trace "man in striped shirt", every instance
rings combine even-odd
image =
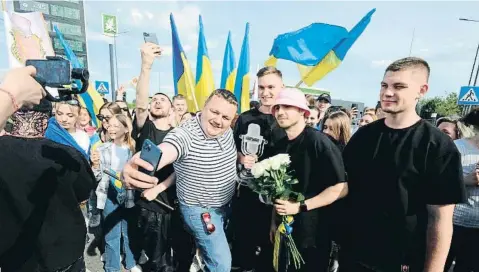
[[[159,146],[163,153],[158,169],[174,162],[178,197],[180,204],[180,211],[187,228],[194,237],[204,259],[207,271],[226,272],[231,271],[231,254],[223,227],[227,213],[227,207],[233,196],[237,179],[236,166],[237,154],[232,132],[230,125],[236,113],[238,105],[237,101],[233,94],[226,90],[220,89],[214,91],[207,100],[201,113],[170,132]],[[156,178],[138,172],[138,166],[151,170],[152,166],[141,160],[138,153],[125,167],[123,173],[125,184],[130,187],[151,189],[157,182]],[[170,180],[161,183],[165,189],[171,185]]]

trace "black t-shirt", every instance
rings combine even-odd
[[[249,124],[259,124],[261,131],[261,135],[267,142],[264,146],[264,150],[262,156],[258,159],[261,160],[267,158],[271,156],[271,152],[274,147],[275,143],[286,136],[284,129],[280,128],[277,123],[274,117],[270,114],[265,114],[261,112],[258,109],[254,108],[241,114],[238,118],[235,125],[234,132],[234,138],[237,150],[241,153],[241,145],[242,141],[240,136],[247,134]]]
[[[306,199],[314,197],[329,187],[346,181],[345,172],[343,163],[341,153],[337,146],[330,140],[328,136],[311,127],[306,127],[302,133],[293,140],[289,140],[287,137],[277,143],[274,154],[289,153],[291,161],[290,168],[294,177],[298,179],[299,183],[293,186],[293,190],[304,194]],[[320,208],[301,213],[295,216],[294,228],[293,235],[298,246],[303,248],[316,246],[319,243],[326,243],[330,242],[329,229],[329,223],[330,219],[329,206]]]
[[[452,141],[435,127],[422,119],[410,127],[402,129],[392,129],[385,125],[384,118],[359,129],[350,140],[343,153],[348,178],[349,192],[348,201],[350,205],[349,216],[351,220],[349,224],[351,236],[350,240],[351,256],[368,265],[381,268],[385,271],[399,271],[400,265],[410,265],[412,271],[422,271],[425,257],[427,218],[427,205],[442,205],[459,203],[464,200],[464,187],[460,154]]]
[[[96,183],[89,162],[74,148],[56,143],[45,138],[19,138],[3,135],[0,139],[0,264],[2,271],[35,271],[38,265],[49,271],[55,271],[71,264],[83,255],[86,233],[86,225],[78,203],[87,200]]]
[[[136,142],[136,148],[137,152],[141,151],[142,146],[144,141],[148,139],[157,145],[161,144],[164,138],[173,128],[168,129],[170,130],[161,130],[157,129],[152,121],[148,117],[143,127],[139,129],[136,122],[136,118],[133,122],[133,130],[132,135]],[[154,201],[149,202],[141,197],[141,192],[137,191],[136,196],[137,201],[136,204],[148,210],[160,213],[167,213],[171,211],[167,209],[160,204]],[[173,206],[174,200],[176,197],[176,186],[171,186],[166,190],[160,193],[156,198],[161,201],[170,206]],[[167,165],[160,170],[155,173],[155,177],[161,182],[171,175],[174,171],[173,165]]]

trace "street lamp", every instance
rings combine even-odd
[[[471,86],[472,78],[476,64],[478,55],[479,53],[479,43],[478,45],[473,63],[473,65],[470,76],[469,82],[469,86]],[[479,20],[470,19],[466,18],[459,18],[460,21],[464,21],[469,22],[479,23]],[[472,108],[471,106],[467,106],[463,108],[464,112],[464,114],[467,114]],[[474,86],[476,86],[477,81],[479,72],[479,68],[478,66],[478,71],[476,71],[476,74],[474,82]],[[478,65],[479,67],[479,64]]]
[[[127,31],[116,32],[115,34],[111,35],[102,34],[109,37],[113,37],[113,46],[115,65],[114,64],[115,74],[115,85],[113,89],[112,87],[112,102],[115,98],[115,88],[119,88],[118,75],[117,55],[116,38],[116,37],[122,34],[128,33],[131,31],[129,30],[125,30]]]

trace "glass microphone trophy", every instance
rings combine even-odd
[[[251,123],[248,126],[247,134],[240,135],[240,139],[242,140],[241,145],[241,151],[243,155],[248,156],[247,155],[260,157],[263,153],[264,145],[268,143],[261,135],[261,130],[259,125]],[[249,180],[250,180],[254,177],[251,173],[251,169],[247,169],[242,167],[239,174],[239,181],[240,185],[247,185]]]

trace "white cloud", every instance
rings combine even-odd
[[[172,48],[173,47],[164,45],[162,46],[161,47],[162,51],[163,49],[162,54],[164,56],[171,56],[172,54]]]
[[[104,35],[100,32],[93,31],[91,30],[87,30],[86,32],[87,40],[90,41],[101,41],[109,43],[113,43],[113,39],[110,37]]]
[[[214,71],[221,71],[222,69],[222,61],[220,60],[211,60],[211,64],[213,72]]]
[[[143,13],[139,10],[135,8],[133,9],[131,9],[131,13],[130,14],[132,18],[134,24],[136,25],[140,25],[142,22],[144,17]]]
[[[214,49],[218,47],[219,42],[217,40],[211,39],[213,40],[207,40],[207,45],[208,49]]]
[[[192,50],[193,48],[193,46],[188,44],[187,44],[183,46],[183,50],[186,52],[188,52]]]
[[[151,12],[146,11],[148,12],[145,12],[146,17],[150,20],[151,20],[155,17],[154,16]]]
[[[392,60],[375,60],[371,61],[371,67],[376,68],[384,68],[391,63],[392,63]]]

